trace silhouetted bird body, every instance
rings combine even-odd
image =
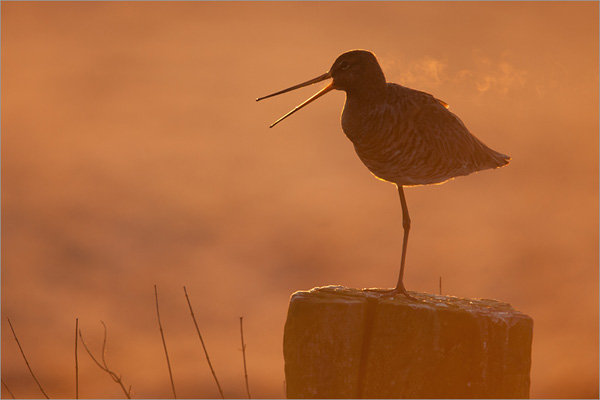
[[[447,109],[447,104],[429,94],[387,82],[374,54],[363,50],[355,50],[339,55],[329,72],[311,80],[257,100],[280,94],[330,78],[334,79],[329,85],[271,125],[271,127],[301,108],[333,89],[346,91],[346,100],[342,115],[342,128],[347,137],[351,140],[360,159],[377,178],[397,184],[403,212],[404,238],[400,274],[397,286],[391,293],[402,293],[410,297],[403,285],[403,277],[410,220],[402,187],[441,183],[458,176],[467,175],[477,171],[500,167],[507,164],[510,157],[492,150],[471,134],[459,118]]]
[[[457,116],[447,110],[443,104],[431,95],[404,87],[393,83],[386,83],[384,94],[380,101],[372,101],[367,104],[361,104],[361,98],[354,99],[350,93],[347,97],[342,116],[342,126],[345,133],[352,142],[359,157],[371,172],[379,178],[404,186],[408,186],[441,183],[457,176],[467,175],[480,170],[499,167],[506,164],[508,157],[489,148],[470,133]]]

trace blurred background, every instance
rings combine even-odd
[[[282,338],[289,297],[295,291],[333,284],[355,287],[392,287],[396,283],[402,240],[401,210],[395,186],[376,180],[362,164],[339,126],[344,93],[329,94],[271,130],[267,126],[326,84],[318,85],[258,103],[254,99],[325,73],[340,53],[359,47],[376,53],[388,80],[431,93],[446,102],[480,140],[513,158],[509,167],[455,179],[447,184],[406,189],[412,223],[405,280],[407,289],[437,293],[441,276],[444,295],[505,300],[535,320],[530,394],[534,398],[598,398],[598,86],[598,2],[383,2],[379,3],[47,2],[1,2],[2,155],[2,377],[17,397],[40,397],[6,322],[9,316],[39,381],[50,397],[75,397],[74,339],[76,317],[89,349],[100,354],[104,320],[108,329],[106,361],[138,398],[172,396],[155,310],[153,285],[157,283],[162,319],[178,397],[219,397],[190,317],[182,287],[186,286],[214,367],[227,397],[246,397],[238,319],[243,315],[250,391],[254,397],[284,397]],[[123,397],[119,388],[79,347],[80,397]]]

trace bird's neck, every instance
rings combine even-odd
[[[344,89],[347,95],[347,98],[353,102],[362,103],[370,103],[374,104],[384,99],[387,85],[383,72],[361,77],[360,83],[355,85],[349,85]]]
[[[346,99],[342,115],[342,127],[346,135],[353,143],[357,144],[362,141],[364,135],[371,130],[369,125],[375,121],[371,116],[373,113],[377,113],[377,111],[386,100],[386,91],[387,85],[384,80],[383,84],[364,85],[358,90],[350,90],[346,91]]]

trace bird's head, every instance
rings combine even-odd
[[[329,79],[333,79],[329,84],[304,102],[270,125],[272,127],[295,112],[299,110],[330,91],[334,89],[346,91],[347,95],[359,94],[372,95],[380,90],[385,89],[385,78],[374,54],[365,50],[353,50],[342,54],[336,60],[328,72],[310,80],[275,93],[256,99],[258,101],[323,81]]]
[[[349,92],[365,90],[371,90],[385,85],[385,77],[374,54],[365,50],[353,50],[342,54],[336,59],[328,73],[333,79],[333,88]]]

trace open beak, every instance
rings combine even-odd
[[[273,127],[281,121],[310,103],[322,96],[328,92],[334,89],[332,80],[332,82],[314,95],[302,103],[286,114],[270,125],[270,129]],[[275,93],[256,99],[258,101],[275,96],[300,88],[314,84],[330,78],[331,78],[331,74],[328,72],[318,77],[297,85],[291,87]]]

